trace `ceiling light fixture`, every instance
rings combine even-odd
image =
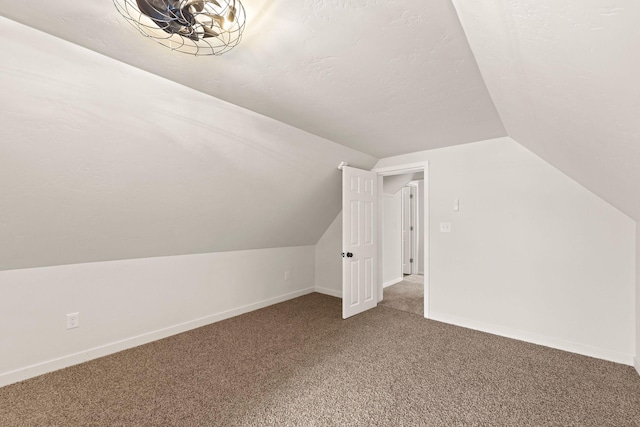
[[[245,11],[239,0],[113,0],[118,11],[136,28],[145,36],[173,50],[194,55],[220,55],[230,50],[239,44],[245,24]]]

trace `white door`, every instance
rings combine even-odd
[[[402,252],[403,274],[412,274],[413,250],[413,222],[412,217],[413,187],[407,186],[402,188]]]
[[[377,173],[344,166],[343,173],[343,318],[347,318],[377,306],[377,247],[378,243],[377,230]]]

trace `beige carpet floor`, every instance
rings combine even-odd
[[[312,294],[284,303],[0,389],[0,426],[11,426],[640,426],[640,378],[633,368],[431,321],[399,310],[379,307],[347,320],[341,320],[341,300],[318,294]]]
[[[424,276],[420,275],[409,275],[404,277],[402,281],[393,285],[387,287],[383,289],[383,300],[378,304],[383,306],[400,310],[424,316]]]

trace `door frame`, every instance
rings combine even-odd
[[[424,200],[424,208],[422,213],[424,221],[424,228],[418,231],[424,234],[424,253],[420,254],[423,258],[424,272],[424,318],[430,318],[430,269],[429,256],[430,252],[429,243],[429,173],[429,161],[421,162],[374,168],[372,171],[378,173],[378,188],[383,188],[383,177],[388,176],[419,172],[424,172],[424,177],[423,194],[418,195]],[[383,260],[382,245],[384,245],[382,230],[383,226],[383,192],[379,191],[378,194],[378,221],[377,219],[379,241],[378,250],[378,302],[382,300],[383,292],[383,276],[382,272]]]

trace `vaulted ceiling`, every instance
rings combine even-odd
[[[2,269],[138,257],[313,244],[339,211],[339,177],[334,166],[343,159],[370,168],[377,158],[488,139],[507,134],[636,220],[640,220],[640,167],[640,54],[640,4],[633,0],[497,1],[449,0],[322,0],[244,0],[248,23],[241,45],[222,57],[196,57],[174,52],[141,36],[118,14],[111,0],[88,2],[61,0],[54,2],[0,0],[2,15],[11,20],[0,20],[0,40],[4,46],[0,90],[3,100],[0,169],[4,197],[0,220]],[[248,191],[256,195],[250,203],[241,196]]]
[[[0,111],[0,195],[0,270],[87,262],[315,244],[341,209],[339,161],[347,161],[354,166],[369,168],[375,164],[375,158],[212,97],[23,26],[0,18],[0,33],[5,61],[0,64],[0,94],[3,101]]]
[[[633,0],[575,0],[565,1],[543,0],[499,0],[491,1],[453,0],[487,86],[508,134],[514,139],[637,221],[640,217],[640,85],[640,2]]]
[[[453,6],[449,0],[395,0],[389,1],[367,0],[300,0],[243,0],[248,19],[241,46],[221,57],[195,57],[174,52],[143,37],[117,12],[111,0],[81,2],[72,0],[12,2],[1,0],[3,14],[9,18],[126,63],[336,142],[378,157],[382,157],[502,136],[505,132],[484,84]]]

